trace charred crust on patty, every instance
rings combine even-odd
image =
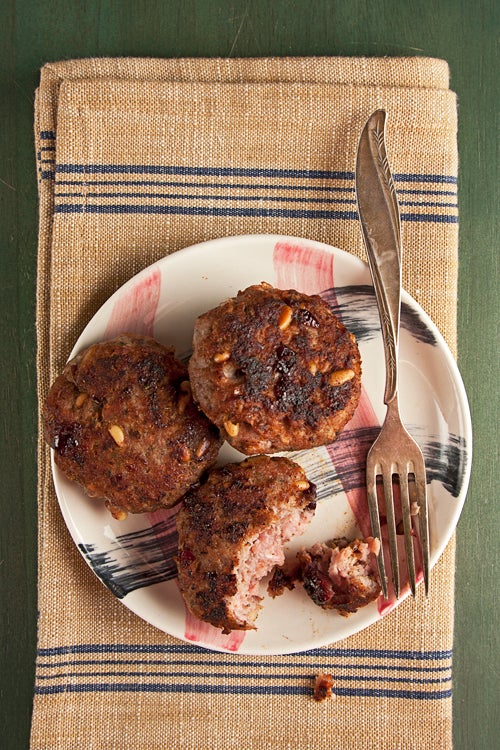
[[[175,358],[173,348],[163,346],[150,337],[125,334],[91,346],[70,361],[52,385],[43,409],[44,438],[54,451],[55,463],[66,476],[81,485],[91,497],[102,498],[115,518],[123,519],[129,513],[142,513],[174,505],[191,485],[215,462],[222,441],[218,430],[199,409],[184,385],[188,380],[187,367]]]
[[[237,464],[231,464],[211,470],[205,479],[185,495],[176,517],[179,538],[177,562],[179,587],[187,607],[194,616],[228,632],[235,629],[252,629],[260,607],[259,581],[270,572],[273,567],[284,562],[284,546],[291,536],[301,532],[313,517],[316,503],[316,487],[308,481],[302,468],[294,462],[282,457],[255,456]]]
[[[317,295],[309,296],[293,290],[277,290],[266,283],[247,288],[198,318],[194,327],[193,348],[189,369],[194,398],[210,419],[221,428],[222,434],[235,448],[247,454],[304,449],[331,442],[352,416],[358,403],[361,389],[361,360],[355,338],[335,316],[327,303]]]

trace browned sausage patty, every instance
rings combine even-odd
[[[250,287],[198,318],[194,327],[193,353],[189,365],[190,378],[194,397],[207,416],[220,427],[223,435],[235,448],[246,454],[299,450],[332,442],[352,416],[359,401],[361,385],[361,361],[355,338],[333,314],[329,305],[318,296],[309,296],[293,290],[277,290],[266,283]]]
[[[192,401],[186,367],[174,357],[173,351],[150,338],[123,334],[112,340],[93,345],[68,363],[51,388],[43,410],[44,438],[54,450],[56,464],[68,478],[79,483],[89,495],[105,499],[107,507],[116,518],[125,518],[128,512],[140,513],[174,505],[184,493],[215,461],[222,441],[218,431]]]
[[[302,550],[298,555],[300,574],[305,590],[315,603],[325,609],[334,609],[343,615],[347,615],[368,604],[379,596],[381,589],[376,569],[376,559],[380,546],[379,541],[369,536],[364,540],[356,539],[350,542],[343,538],[324,544],[318,543],[308,550]]]
[[[303,469],[293,462],[282,457],[255,456],[237,464],[230,464],[211,471],[206,482],[188,492],[184,498],[177,515],[177,524],[179,535],[178,568],[180,589],[188,608],[195,617],[210,623],[227,633],[234,629],[252,629],[260,608],[259,582],[275,566],[284,563],[284,544],[303,529],[313,516],[316,504],[316,487],[308,481]]]

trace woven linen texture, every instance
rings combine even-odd
[[[49,64],[42,69],[35,116],[40,205],[37,320],[39,397],[41,403],[85,325],[108,297],[134,274],[166,255],[197,242],[228,235],[276,233],[320,240],[365,258],[355,206],[353,171],[358,138],[366,118],[379,106],[388,110],[387,143],[402,213],[405,288],[431,316],[455,354],[458,229],[457,197],[456,98],[448,87],[448,67],[444,61],[421,58],[292,58],[284,59],[88,59]],[[68,534],[54,494],[47,447],[39,441],[39,635],[31,746],[34,750],[68,748],[173,748],[227,750],[359,748],[451,748],[451,663],[453,634],[454,544],[452,540],[434,570],[429,599],[419,591],[416,602],[407,600],[373,627],[332,646],[297,655],[260,657],[212,652],[180,642],[148,625],[112,596],[88,568]],[[313,677],[320,671],[333,673],[335,697],[318,705],[312,699]]]

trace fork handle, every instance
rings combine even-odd
[[[379,311],[384,347],[386,370],[386,382],[383,403],[388,404],[397,396],[398,380],[398,345],[401,298],[401,239],[400,216],[395,188],[387,157],[385,145],[386,111],[378,110],[371,115],[363,129],[358,146],[356,165],[356,191],[359,217]]]

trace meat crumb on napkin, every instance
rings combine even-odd
[[[326,699],[332,698],[333,694],[332,692],[333,682],[333,678],[331,674],[327,673],[321,673],[316,676],[314,683],[314,692],[313,697],[316,702],[320,702]]]

